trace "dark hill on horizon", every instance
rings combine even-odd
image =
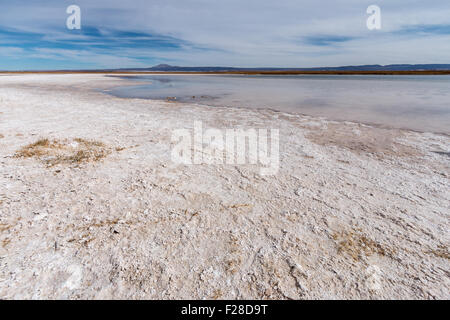
[[[123,71],[162,72],[237,72],[241,71],[245,72],[260,71],[333,71],[427,71],[446,70],[450,70],[450,64],[403,64],[381,65],[370,65],[350,66],[328,67],[302,68],[279,68],[273,67],[249,68],[227,67],[212,66],[200,67],[190,67],[174,66],[166,64],[160,64],[155,66],[147,68],[135,68],[113,69]]]
[[[403,64],[381,65],[364,65],[350,66],[328,67],[300,68],[282,68],[272,67],[250,68],[231,67],[209,66],[192,67],[174,66],[166,64],[160,64],[155,66],[146,68],[127,68],[105,69],[76,69],[54,70],[30,70],[14,71],[0,70],[0,73],[95,73],[132,73],[136,72],[149,73],[209,73],[251,74],[332,74],[426,74],[445,75],[450,74],[450,64]]]

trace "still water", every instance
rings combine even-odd
[[[214,106],[229,106],[251,108],[268,108],[288,112],[319,116],[335,120],[348,120],[422,131],[438,132],[450,134],[450,76],[427,76],[343,75],[246,76],[238,75],[146,75],[131,78],[140,81],[144,81],[149,83],[112,89],[108,93],[121,97],[160,99],[165,100],[169,97],[177,97],[176,101],[203,104]]]

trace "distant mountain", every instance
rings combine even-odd
[[[351,66],[329,67],[303,68],[247,68],[225,67],[211,66],[213,67],[188,67],[174,66],[166,64],[160,64],[155,66],[147,68],[119,69],[121,71],[144,71],[177,72],[224,72],[231,71],[229,72],[246,71],[425,71],[446,70],[450,70],[450,64],[404,64],[382,65],[371,65]]]
[[[92,73],[113,72],[200,72],[208,73],[223,72],[262,73],[282,73],[309,72],[350,73],[384,73],[382,72],[391,73],[399,72],[403,73],[413,72],[433,74],[450,74],[450,64],[403,64],[381,65],[368,65],[350,66],[328,67],[302,68],[278,68],[274,67],[248,68],[230,67],[210,66],[190,67],[174,66],[167,64],[160,64],[155,66],[146,68],[131,68],[109,69],[88,69],[76,70],[72,69],[60,70],[39,70],[27,71],[25,70],[17,72],[80,72]],[[0,72],[9,72],[5,70],[0,70]]]
[[[244,68],[222,67],[187,67],[173,66],[166,64],[160,64],[149,68],[145,68],[131,69],[134,71],[153,71],[176,72],[213,72],[236,71],[259,70],[263,70],[255,67],[254,69],[248,68]],[[267,68],[262,69],[267,71]]]

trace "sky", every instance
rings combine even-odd
[[[278,67],[315,67],[374,64],[395,64],[450,63],[450,0],[221,0],[57,0],[0,0],[0,70],[94,69],[99,68],[134,68],[165,64],[185,66]],[[69,30],[66,26],[67,15],[66,10],[69,5],[78,5],[81,10],[81,30]],[[378,5],[381,9],[381,30],[368,30],[366,23],[369,16],[366,11],[370,5]]]

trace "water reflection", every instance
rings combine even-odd
[[[108,92],[114,95],[124,97],[158,99],[164,100],[168,97],[176,97],[176,101],[205,104],[213,106],[229,106],[253,108],[269,108],[289,112],[295,112],[339,120],[350,120],[418,130],[450,133],[450,76],[418,76],[350,75],[341,76],[337,75],[260,76],[221,75],[148,75],[133,77],[139,81],[146,80],[149,84],[116,88]]]

